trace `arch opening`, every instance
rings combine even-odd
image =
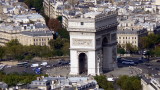
[[[84,53],[80,53],[79,56],[79,74],[87,74],[88,70],[88,64],[87,61],[88,63],[87,57],[88,56]]]
[[[107,47],[108,41],[107,37],[104,37],[102,40],[102,71],[103,73],[107,72],[107,53],[108,51]]]

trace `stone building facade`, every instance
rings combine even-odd
[[[0,46],[5,46],[6,43],[13,39],[17,39],[19,42],[20,43],[23,45],[28,45],[26,46],[33,45],[48,46],[49,46],[48,41],[54,38],[53,37],[53,36],[51,31],[26,31],[18,33],[12,33],[0,31],[0,37],[1,35],[0,42]]]
[[[127,29],[125,30],[118,30],[117,33],[117,38],[118,44],[122,46],[123,47],[125,47],[126,44],[129,43],[138,48],[140,44],[140,38],[146,36],[147,36],[148,33],[146,29],[135,30],[131,29]]]
[[[52,0],[44,0],[43,4],[44,10],[44,12],[48,17],[53,18],[57,18],[58,16],[62,16],[62,13],[64,9],[64,6],[62,1],[58,1],[54,0],[56,1]]]

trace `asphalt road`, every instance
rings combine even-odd
[[[29,62],[27,67],[23,66],[19,67],[21,66],[13,65],[15,66],[6,65],[3,69],[4,72],[8,74],[11,73],[19,73],[20,74],[25,73],[36,74],[34,70],[36,69],[34,68],[41,68],[41,73],[46,74],[46,71],[52,69],[59,67],[68,66],[69,65],[68,61],[69,62],[68,60],[67,63],[59,63],[61,62],[65,62],[67,61],[62,61],[58,60],[56,61],[35,61]],[[47,62],[48,64],[45,66],[41,66],[40,64],[43,62]],[[32,64],[38,64],[40,65],[37,67],[31,67]]]

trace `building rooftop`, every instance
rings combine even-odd
[[[32,37],[37,36],[52,36],[52,32],[48,30],[49,31],[26,31],[20,33],[22,34],[30,36],[34,36]]]
[[[98,15],[102,13],[100,12],[87,12],[89,13],[85,13],[84,16],[86,18],[94,18]]]
[[[18,15],[14,15],[13,18],[16,19],[32,19],[43,18],[40,14],[36,13],[31,13],[33,14],[28,14]]]

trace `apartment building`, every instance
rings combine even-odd
[[[128,43],[132,44],[134,46],[139,47],[140,40],[139,42],[139,40],[141,39],[139,38],[147,35],[147,30],[145,29],[136,30],[130,29],[126,29],[124,30],[118,30],[117,33],[117,40],[119,45],[124,46]]]
[[[33,45],[48,46],[49,46],[48,42],[52,39],[53,39],[53,36],[51,31],[28,31],[24,32],[21,32],[20,35],[19,33],[17,38],[19,42],[23,45],[28,45],[26,46]]]
[[[62,16],[62,12],[64,11],[65,5],[62,4],[64,4],[63,1],[58,1],[54,0],[56,1],[52,0],[44,0],[43,4],[44,10],[44,12],[48,17],[53,18],[57,18],[58,16]]]
[[[17,39],[22,45],[28,45],[26,46],[33,45],[48,46],[49,46],[48,41],[49,43],[49,40],[53,39],[53,36],[51,31],[26,31],[18,33],[11,33],[0,31],[0,36],[1,36],[0,40],[0,44],[1,46],[5,46],[6,43],[13,39]]]

